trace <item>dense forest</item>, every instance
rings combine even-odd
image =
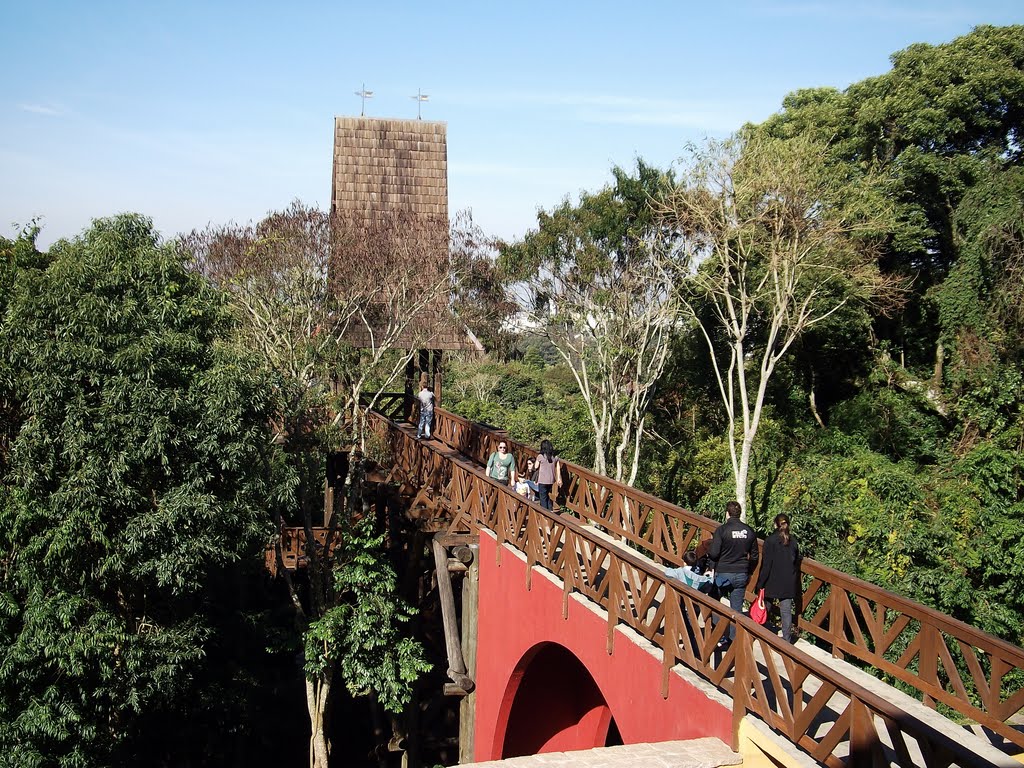
[[[448,232],[424,231],[417,242],[393,237],[408,224],[396,219],[367,232],[338,231],[326,214],[296,204],[253,225],[215,227],[165,242],[146,217],[131,213],[95,221],[83,234],[40,252],[35,225],[0,246],[0,764],[24,766],[329,764],[332,745],[371,752],[350,730],[357,710],[381,743],[392,737],[433,657],[414,603],[357,491],[368,460],[352,461],[333,525],[344,526],[342,547],[313,561],[303,577],[270,579],[263,569],[264,550],[280,525],[311,526],[324,511],[322,482],[328,452],[344,447],[373,457],[358,404],[398,385],[416,312],[445,293],[490,353],[449,361],[442,405],[533,443],[550,436],[561,454],[715,518],[729,499],[741,499],[747,519],[763,532],[777,512],[788,512],[802,548],[817,559],[940,609],[1014,643],[1024,643],[1024,174],[1024,27],[982,27],[943,46],[916,45],[893,55],[891,71],[845,88],[799,90],[767,121],[689,150],[673,168],[614,168],[612,184],[539,214],[536,228],[514,243],[493,243],[462,219]],[[433,248],[442,237],[451,242],[451,271],[429,286],[409,270],[411,250]],[[339,243],[354,243],[344,285],[326,279]],[[360,328],[384,329],[369,343],[352,342]]]
[[[804,549],[822,561],[940,609],[1015,643],[1024,642],[1024,385],[1024,150],[1024,27],[982,28],[943,46],[916,45],[894,55],[892,71],[839,90],[823,88],[795,92],[764,124],[745,126],[734,140],[698,150],[664,171],[639,161],[634,169],[614,168],[614,184],[539,214],[537,227],[519,242],[499,245],[504,278],[517,284],[529,333],[503,341],[505,362],[467,361],[453,370],[448,404],[468,416],[508,426],[513,436],[530,441],[555,435],[562,455],[588,465],[602,449],[611,475],[619,440],[642,388],[648,386],[635,484],[705,515],[720,517],[725,500],[745,496],[748,520],[763,531],[778,512],[788,512]],[[738,487],[729,442],[740,453],[761,383],[764,397],[746,476]],[[632,286],[665,263],[677,270],[668,289],[647,293]],[[598,402],[617,420],[602,443],[594,442],[588,405]],[[589,329],[591,346],[607,348],[580,364],[577,328]],[[669,347],[662,366],[646,381],[656,343]],[[636,320],[630,327],[593,323],[601,312]],[[792,276],[788,306],[778,303],[786,269]],[[711,190],[715,199],[692,202],[695,190]],[[767,200],[795,206],[800,222],[782,205],[756,206]],[[651,304],[659,304],[663,315],[651,322]],[[732,322],[744,300],[744,325]]]

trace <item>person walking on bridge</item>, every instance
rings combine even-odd
[[[782,627],[782,637],[787,642],[792,642],[793,606],[799,590],[799,572],[800,554],[798,544],[790,532],[790,521],[788,515],[783,513],[776,516],[774,522],[776,530],[765,541],[762,564],[754,591],[764,589],[766,599],[779,601]]]
[[[745,590],[750,574],[756,566],[758,559],[757,537],[753,529],[740,519],[742,510],[738,502],[733,500],[726,503],[727,521],[714,532],[708,556],[714,565],[715,575],[715,583],[721,590],[723,594],[728,593],[730,607],[737,612],[742,611]],[[726,644],[731,643],[735,636],[735,626],[730,624]]]
[[[431,388],[424,381],[421,385],[421,389],[417,396],[420,404],[420,414],[417,431],[416,440],[425,437],[430,440],[434,416],[434,394]]]
[[[496,451],[492,452],[488,460],[486,468],[487,475],[504,485],[515,484],[516,480],[516,464],[514,456],[507,451],[507,440],[500,440]]]
[[[559,479],[561,470],[559,457],[555,455],[552,443],[546,439],[541,441],[539,452],[536,461],[537,472],[538,502],[544,509],[551,510],[553,506],[552,500],[553,490]]]

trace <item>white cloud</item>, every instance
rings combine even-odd
[[[521,164],[462,161],[449,161],[449,175],[533,179],[546,176],[568,175],[574,172],[567,169],[559,169],[548,167],[531,167]]]
[[[932,2],[922,3],[917,7],[903,5],[899,7],[883,3],[838,4],[817,2],[795,3],[763,4],[758,9],[763,15],[791,17],[823,17],[833,19],[851,19],[930,24],[958,23],[970,19],[970,14],[966,8],[948,7],[944,8],[938,7]]]
[[[576,113],[577,119],[587,123],[619,125],[646,126],[676,126],[718,131],[731,131],[743,121],[728,111],[712,112],[695,109],[686,110],[672,109],[649,109],[647,110],[582,110]]]
[[[750,117],[740,114],[734,101],[714,101],[654,98],[608,93],[561,93],[546,91],[523,91],[513,90],[504,92],[490,91],[454,93],[443,98],[447,101],[456,104],[478,108],[503,109],[511,111],[522,111],[527,108],[543,108],[548,118],[594,124],[664,126],[681,126],[715,132],[732,131]]]
[[[18,106],[22,111],[34,114],[57,117],[66,115],[66,112],[63,108],[52,105],[33,103],[21,104]]]

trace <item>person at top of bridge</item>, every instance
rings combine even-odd
[[[715,575],[715,583],[721,590],[723,594],[728,594],[730,607],[738,613],[742,610],[746,586],[758,560],[757,536],[753,529],[740,519],[742,510],[738,502],[733,500],[726,503],[727,521],[715,530],[708,556],[714,565]],[[735,626],[729,626],[728,640],[722,639],[726,644],[735,638]]]
[[[431,436],[432,426],[434,415],[434,394],[432,390],[425,381],[421,383],[421,389],[417,396],[420,403],[420,414],[416,437],[418,439],[425,436],[428,440]]]
[[[765,589],[765,599],[778,600],[782,623],[782,636],[785,641],[792,642],[793,607],[794,601],[799,592],[800,552],[796,540],[790,533],[790,523],[788,515],[783,513],[776,516],[774,522],[776,530],[766,539],[764,547],[764,557],[755,590]]]
[[[556,456],[551,442],[546,439],[541,441],[539,453],[536,460],[537,471],[538,501],[543,508],[551,510],[553,506],[552,498],[561,475],[560,458]]]
[[[487,475],[498,482],[507,485],[516,483],[516,464],[514,456],[508,452],[507,440],[500,440],[496,451],[492,452],[488,460],[486,468]]]

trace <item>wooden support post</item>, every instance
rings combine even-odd
[[[919,630],[919,639],[920,645],[919,656],[918,675],[921,680],[937,687],[941,687],[938,678],[938,658],[939,648],[943,641],[937,629],[928,625],[922,625]],[[922,703],[927,707],[934,709],[936,706],[935,699],[926,692],[922,698]]]
[[[476,674],[479,588],[479,547],[474,544],[471,548],[473,558],[462,581],[462,651],[468,675],[475,679]],[[459,734],[459,762],[463,764],[474,762],[475,701],[476,693],[471,691],[460,703]]]
[[[468,691],[473,689],[473,681],[466,673],[466,668],[462,653],[451,578],[448,569],[448,557],[446,549],[435,539],[432,544],[436,570],[436,575],[442,611],[447,656],[449,666],[447,671],[450,679]]]
[[[880,756],[880,743],[872,714],[862,701],[854,697],[849,703],[850,721],[850,730],[849,753],[850,765],[857,766],[868,766],[888,763],[888,757],[883,763],[875,759]]]
[[[846,658],[845,657],[837,642],[845,636],[843,629],[844,617],[840,602],[841,592],[841,588],[834,584],[832,584],[828,597],[829,605],[829,632],[832,642],[832,654],[833,658],[842,659]]]
[[[418,388],[414,388],[416,384],[415,367],[415,355],[409,357],[409,359],[406,365],[405,388],[405,400],[402,413],[405,420],[408,420],[412,416],[413,400],[418,391]]]
[[[607,611],[608,617],[606,651],[609,656],[613,654],[614,648],[614,636],[619,617],[621,582],[621,567],[616,556],[611,556],[609,568],[605,578],[611,578],[609,585]]]
[[[323,526],[326,528],[330,527],[334,509],[334,488],[325,480],[324,489],[324,501]]]
[[[433,350],[432,355],[431,371],[433,380],[433,388],[435,401],[435,405],[440,407],[442,394],[443,380],[443,362],[444,350]]]
[[[734,680],[732,694],[733,703],[732,732],[732,747],[733,751],[739,751],[739,743],[740,725],[748,710],[753,676],[756,672],[756,667],[754,663],[752,646],[753,640],[742,626],[735,622],[736,634],[732,645],[735,655]]]

